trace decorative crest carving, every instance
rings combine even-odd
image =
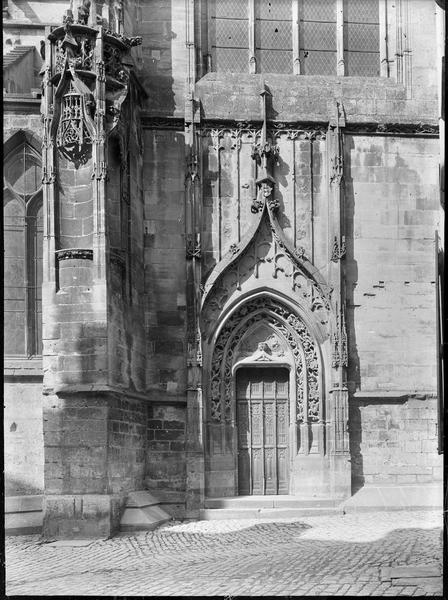
[[[234,412],[232,393],[232,370],[236,349],[246,332],[255,324],[259,322],[268,323],[283,336],[293,355],[295,364],[297,392],[296,421],[318,421],[320,417],[319,361],[314,341],[302,319],[293,313],[285,306],[269,297],[259,297],[245,304],[228,319],[217,340],[212,357],[210,417],[216,421],[232,421]],[[260,355],[267,352],[265,348],[260,350]]]
[[[92,141],[91,135],[86,123],[87,106],[90,102],[91,94],[89,89],[79,80],[72,79],[68,89],[62,98],[61,113],[56,138],[56,144],[63,155],[74,163],[77,167],[81,164],[85,164],[90,156]]]
[[[200,234],[187,234],[186,258],[190,260],[194,258],[201,258],[201,245]]]
[[[262,98],[263,106],[263,124],[260,141],[253,146],[251,156],[259,166],[260,172],[259,176],[255,182],[258,188],[257,197],[252,203],[251,212],[255,213],[261,211],[266,201],[273,212],[278,209],[279,203],[271,197],[275,184],[275,180],[272,174],[273,162],[278,155],[278,147],[270,142],[267,138],[267,98],[270,94],[265,85],[263,90],[260,94]]]
[[[342,259],[345,255],[346,253],[346,249],[345,236],[342,236],[341,243],[339,244],[337,237],[338,236],[334,236],[333,249],[332,247],[331,261],[333,262],[337,262]]]
[[[45,184],[51,184],[55,182],[56,178],[55,170],[52,164],[48,169],[46,165],[45,165],[44,164],[42,171],[42,183]]]
[[[108,178],[108,170],[107,163],[104,161],[100,161],[98,165],[94,162],[93,169],[91,179],[103,180],[107,180]]]
[[[347,337],[345,319],[345,312],[343,306],[339,311],[338,305],[336,305],[336,312],[335,327],[332,336],[332,367],[347,367],[348,363],[348,358]]]
[[[56,256],[59,261],[71,259],[76,259],[93,260],[93,250],[91,249],[71,248],[73,249],[64,249],[56,251]]]
[[[343,160],[342,156],[336,155],[331,160],[331,164],[330,183],[335,184],[339,186],[341,183],[343,176]]]

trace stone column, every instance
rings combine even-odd
[[[188,0],[186,4],[187,43],[189,60],[186,81],[185,125],[186,167],[185,196],[186,259],[187,345],[187,408],[186,431],[186,517],[197,518],[204,503],[204,455],[203,432],[202,375],[202,344],[199,320],[201,294],[200,290],[201,276],[201,229],[202,217],[200,144],[196,128],[200,122],[199,108],[194,96],[194,87],[196,76],[194,10],[194,0]]]
[[[351,478],[348,433],[348,392],[346,380],[346,370],[348,363],[348,354],[345,315],[345,288],[344,259],[346,252],[346,245],[344,231],[344,198],[343,177],[344,173],[342,128],[346,125],[342,103],[336,102],[335,113],[330,122],[327,136],[329,165],[328,177],[329,185],[329,200],[328,217],[330,250],[329,283],[333,289],[332,296],[332,314],[331,373],[330,386],[327,402],[327,435],[330,464],[330,485],[332,497],[348,497],[351,491]]]
[[[120,191],[108,183],[108,135],[119,126],[122,106],[130,89],[130,72],[123,60],[138,40],[107,32],[89,21],[88,9],[80,5],[75,16],[69,8],[62,24],[48,35],[42,102],[43,127],[44,203],[45,230],[44,239],[43,317],[44,421],[45,490],[43,535],[48,538],[109,536],[118,528],[121,511],[127,492],[138,487],[143,480],[144,410],[141,397],[135,392],[139,382],[126,376],[130,368],[124,359],[121,376],[117,381],[115,356],[122,352],[114,336],[116,305],[111,267],[107,202],[120,202]],[[139,307],[133,308],[136,318]]]

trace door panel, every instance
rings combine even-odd
[[[289,489],[289,407],[288,390],[289,372],[283,368],[249,368],[240,370],[237,374],[236,388],[237,392],[238,456],[238,479],[240,495],[255,494],[286,494]]]
[[[251,476],[250,472],[250,463],[251,459],[250,454],[250,448],[251,444],[250,435],[249,410],[249,403],[244,400],[238,402],[237,406],[238,414],[238,486],[241,495],[250,495],[250,489]]]

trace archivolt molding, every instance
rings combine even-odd
[[[319,420],[322,410],[320,398],[322,397],[321,389],[320,364],[316,344],[303,320],[285,305],[267,296],[260,296],[246,303],[230,316],[219,333],[213,352],[211,361],[209,418],[213,421],[222,422],[232,422],[234,418],[232,387],[232,373],[238,347],[248,330],[260,323],[267,323],[284,339],[294,358],[296,389],[296,422],[315,422]]]
[[[235,292],[241,291],[244,281],[251,276],[259,280],[259,272],[263,265],[269,264],[272,268],[270,275],[273,282],[281,276],[289,280],[292,296],[316,316],[316,321],[325,326],[329,323],[330,301],[330,294],[324,291],[326,286],[322,278],[315,275],[317,271],[305,255],[303,248],[294,248],[284,235],[275,215],[275,211],[265,202],[254,225],[240,244],[233,246],[211,273],[203,289],[202,308],[202,321],[204,337],[209,337],[211,325],[216,323],[227,302]]]

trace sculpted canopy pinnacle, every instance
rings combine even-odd
[[[279,202],[272,197],[275,184],[275,180],[273,176],[273,163],[278,154],[278,147],[270,142],[267,138],[267,97],[271,95],[265,85],[264,88],[260,94],[262,98],[263,106],[263,124],[260,142],[253,146],[251,157],[256,161],[259,166],[259,176],[256,181],[257,189],[257,197],[252,201],[251,212],[256,213],[262,211],[266,202],[272,211],[278,210]]]

